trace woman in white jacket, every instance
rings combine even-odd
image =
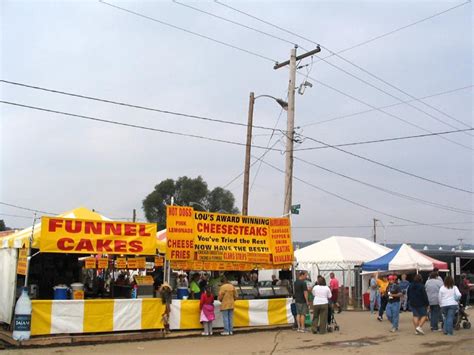
[[[455,314],[458,308],[458,302],[461,297],[461,294],[458,288],[454,284],[453,278],[451,276],[447,276],[444,281],[444,285],[440,288],[438,297],[439,299],[439,305],[444,316],[444,321],[443,330],[445,335],[453,336],[454,318]]]
[[[326,285],[326,281],[324,277],[318,275],[317,280],[317,284],[313,287],[312,292],[314,297],[313,302],[313,313],[312,330],[313,334],[317,333],[319,328],[319,334],[325,334],[327,330],[328,311],[329,301],[332,295],[330,288]]]

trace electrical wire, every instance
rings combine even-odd
[[[460,188],[455,186],[440,182],[427,178],[421,176],[389,165],[384,163],[382,163],[366,157],[343,149],[326,143],[322,141],[315,139],[311,137],[304,137],[307,139],[311,140],[315,142],[334,149],[344,153],[358,158],[372,163],[386,168],[400,173],[415,178],[441,186],[451,189],[466,193],[473,194],[473,191]]]
[[[172,0],[175,4],[191,9],[198,12],[203,13],[210,16],[224,21],[247,29],[275,39],[284,42],[293,46],[295,46],[295,45],[304,49],[304,48],[300,46],[296,43],[291,41],[257,29],[240,23],[224,17],[215,14],[184,3],[180,2],[176,0]]]
[[[185,32],[191,34],[222,44],[229,47],[243,51],[247,53],[267,60],[272,62],[276,62],[275,60],[261,55],[257,53],[240,48],[204,35],[170,24],[165,22],[130,10],[108,3],[104,1],[100,0],[101,3],[105,4],[123,11],[157,22]],[[352,98],[357,101],[365,104],[374,109],[376,107],[372,105],[354,97],[351,95],[344,93],[340,90],[336,89],[329,85],[316,80],[306,75],[308,77],[321,85],[334,90],[339,93]],[[416,127],[426,132],[434,133],[420,126],[410,122],[409,121],[395,115],[379,109],[377,110],[385,114],[412,126]],[[453,141],[443,136],[439,136],[440,138],[451,142],[466,149],[472,150],[474,149],[458,142]]]
[[[132,104],[114,100],[110,100],[101,98],[84,95],[47,88],[8,80],[0,79],[0,83],[3,83],[27,88],[37,90],[68,96],[100,102],[111,104],[138,109],[155,112],[179,116],[189,118],[213,122],[217,123],[234,125],[238,126],[247,127],[247,124],[233,121],[230,121],[195,115],[188,114],[166,110],[154,108],[149,107],[140,105]],[[268,130],[272,131],[272,135],[276,129],[257,125],[253,125],[253,128]]]
[[[36,212],[43,214],[53,215],[57,215],[57,213],[52,212],[48,212],[40,210],[34,209],[29,208],[16,205],[3,202],[0,202],[1,205],[3,205],[15,208],[29,211]]]
[[[397,197],[420,203],[426,205],[449,211],[463,214],[474,215],[474,211],[470,210],[461,209],[456,207],[449,206],[415,197],[391,190],[372,184],[366,182],[335,171],[322,166],[294,156],[294,159],[302,162],[308,165],[315,167],[319,169],[330,173],[344,178],[357,183],[361,184]]]
[[[4,83],[27,88],[59,94],[74,97],[123,106],[138,109],[186,117],[219,123],[245,127],[248,125],[243,123],[212,118],[164,110],[138,105],[95,97],[73,93],[37,86],[6,80],[0,79],[0,83]],[[417,135],[402,137],[390,138],[378,140],[340,144],[334,146],[348,146],[397,140],[426,137],[438,135],[448,134],[473,130],[473,128],[469,128],[469,129],[431,133],[429,134]],[[271,131],[268,136],[273,137],[275,131],[286,132],[276,128],[276,125],[273,127],[254,125],[251,127]],[[343,118],[367,112],[374,111],[373,109],[338,117],[325,121],[321,121],[318,123],[328,122],[332,120]],[[472,87],[473,85],[463,87],[424,97],[431,97]],[[328,147],[313,147],[309,148],[296,149],[299,150],[309,150],[325,148]],[[380,107],[378,108],[386,108],[402,104],[397,102],[396,104]],[[312,124],[308,124],[299,127],[306,127]],[[254,137],[259,135],[253,135]]]
[[[384,109],[399,106],[404,104],[408,102],[413,102],[422,100],[459,91],[467,89],[471,89],[474,85],[469,85],[457,88],[448,90],[441,92],[413,99],[384,106],[381,106],[377,109]],[[371,109],[367,110],[361,111],[334,117],[318,121],[311,122],[300,126],[302,128],[308,127],[310,126],[317,125],[330,122],[363,114],[371,112],[376,111],[376,109]]]
[[[10,217],[18,218],[22,218],[31,220],[33,218],[30,216],[15,215],[3,213],[0,213],[0,215]]]
[[[57,114],[65,116],[105,123],[132,128],[158,132],[174,135],[199,139],[240,146],[246,146],[246,143],[225,140],[198,135],[172,131],[138,125],[103,119],[89,116],[81,115],[29,105],[0,100],[0,103],[46,112]],[[372,163],[398,172],[413,177],[429,182],[452,189],[473,194],[472,191],[467,190],[450,185],[430,179],[408,172],[374,160],[339,148],[311,137],[305,137],[305,138],[334,149]],[[279,149],[264,147],[265,146],[252,145],[253,148],[276,151],[282,152]]]
[[[274,143],[271,147],[266,149],[259,157],[250,164],[250,168],[251,167],[264,158],[267,154],[267,153],[271,151],[274,146],[278,143],[278,140],[274,142]],[[239,178],[244,174],[244,171],[243,171],[236,176],[233,179],[223,186],[224,189],[231,185],[231,184]]]
[[[161,24],[202,38],[225,46],[231,48],[256,56],[276,64],[274,60],[266,56],[251,51],[214,38],[183,28],[149,16],[112,4],[102,0],[98,1],[103,4],[134,15],[147,19]]]
[[[324,58],[327,58],[356,48],[385,37],[393,34],[400,31],[436,17],[442,15],[455,9],[463,6],[471,2],[471,0],[469,0],[462,3],[449,8],[440,12],[434,14],[393,30],[383,34],[364,41],[339,51]],[[313,43],[313,41],[293,32],[279,26],[243,11],[236,8],[223,3],[217,0],[213,0],[218,4],[225,7],[244,15],[249,17],[285,32],[293,35],[297,37]]]
[[[215,0],[215,2],[232,10],[259,21],[268,25],[317,45],[338,57],[362,71],[403,93],[413,99],[416,97],[399,88],[367,70],[332,51],[328,48],[323,46],[316,42],[308,38],[295,33],[275,24],[228,5]],[[328,64],[350,76],[381,92],[402,102],[404,102],[402,99],[374,85],[363,79],[328,61],[324,58],[319,58]],[[435,120],[453,128],[459,128],[446,122],[408,102],[407,105],[425,114]],[[435,107],[421,101],[423,104],[468,127],[471,127],[463,122],[447,114]],[[423,130],[428,131],[420,126],[414,124],[395,115],[390,115],[394,118]],[[473,150],[472,148],[461,143],[452,141],[445,137],[440,137],[466,149]],[[467,2],[442,12],[444,13],[467,3]],[[437,17],[435,16],[431,16],[430,18]],[[307,78],[310,75],[306,75]]]
[[[425,132],[430,133],[434,133],[433,131],[424,128],[401,117],[379,108],[365,101],[332,86],[328,84],[314,78],[310,76],[308,76],[312,81],[321,85],[322,86],[332,90],[342,95],[352,99],[386,115],[402,122],[406,124],[417,128]],[[473,148],[452,140],[440,134],[438,137],[445,140],[469,150],[473,151]],[[297,73],[301,75],[306,75],[299,72]]]
[[[121,126],[132,128],[145,130],[163,133],[185,137],[187,137],[205,140],[234,145],[241,146],[246,146],[246,143],[237,142],[214,138],[198,135],[179,132],[166,130],[144,126],[134,124],[126,123],[94,117],[82,115],[61,111],[44,108],[36,106],[32,106],[18,103],[0,100],[0,103],[15,106],[41,111],[57,114],[65,116],[77,118]],[[263,149],[267,149],[267,147],[255,145],[252,145],[253,148]],[[281,151],[282,150],[276,149],[271,150]]]
[[[350,143],[336,144],[332,145],[335,147],[340,147],[361,145],[377,143],[396,141],[402,140],[422,138],[435,136],[442,135],[458,133],[469,131],[474,131],[474,128],[465,128],[467,129],[462,129],[451,131],[438,132],[427,134],[416,135],[396,137],[373,140],[354,142]],[[330,148],[327,146],[320,146],[316,147],[310,147],[304,148],[294,149],[294,151],[303,151],[312,150],[325,149]]]
[[[341,226],[292,226],[292,229],[336,229],[357,228],[373,228],[373,225],[343,225]],[[469,224],[473,224],[474,222],[449,222],[447,223],[428,223],[424,225],[414,224],[391,224],[389,228],[408,227],[432,226],[449,225],[456,225]]]
[[[318,190],[349,203],[370,211],[396,219],[415,224],[420,225],[433,227],[437,228],[453,230],[462,231],[466,231],[469,229],[463,229],[450,227],[440,226],[436,226],[425,223],[420,222],[405,218],[394,215],[378,210],[357,202],[344,197],[343,196],[322,188],[295,176],[292,178],[306,185]],[[285,174],[284,170],[281,169],[265,161],[262,162],[271,168]]]

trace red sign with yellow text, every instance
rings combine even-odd
[[[273,264],[291,264],[293,261],[293,248],[291,238],[291,231],[290,220],[287,218],[270,218],[270,232],[272,248],[272,260]]]
[[[95,253],[106,254],[129,254],[152,255],[156,254],[156,224],[136,223],[74,219],[57,217],[42,217],[42,224],[40,242],[40,252],[93,254]]]

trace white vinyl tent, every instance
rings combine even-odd
[[[294,251],[297,264],[297,269],[306,270],[310,272],[313,282],[317,274],[325,276],[331,271],[335,273],[341,283],[350,288],[348,297],[352,297],[351,288],[354,282],[353,277],[354,267],[368,261],[372,260],[388,253],[391,249],[363,238],[343,236],[333,236],[303,248]]]

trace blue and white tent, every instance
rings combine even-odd
[[[432,259],[430,259],[421,253],[415,250],[406,244],[402,244],[386,254],[378,258],[371,261],[365,262],[362,265],[362,271],[400,271],[407,270],[430,271],[434,268]]]

